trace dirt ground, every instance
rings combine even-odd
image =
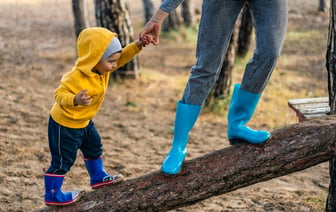
[[[53,103],[53,92],[63,74],[70,70],[75,60],[75,40],[70,0],[54,0],[50,1],[38,0],[1,0],[0,5],[0,92],[1,99],[0,116],[0,211],[30,211],[44,206],[43,196],[44,190],[42,169],[48,167],[50,160],[47,138],[47,123],[50,109]],[[191,67],[194,62],[194,44],[162,39],[159,47],[149,46],[140,54],[142,77],[136,80],[127,80],[122,83],[115,83],[109,90],[101,111],[94,119],[103,139],[105,168],[111,173],[122,173],[128,180],[160,168],[161,163],[169,149],[172,136],[171,132],[175,114],[175,102],[180,98]],[[328,163],[324,163],[306,170],[254,185],[200,202],[194,205],[182,208],[176,211],[323,211],[329,183]],[[298,93],[292,97],[299,98],[302,93],[315,95],[319,94],[326,95],[326,77],[324,73],[324,59],[329,15],[316,12],[318,1],[308,0],[291,0],[290,4],[289,29],[291,37],[297,31],[314,30],[323,35],[321,40],[312,40],[308,43],[293,45],[285,44],[282,57],[270,84],[270,90],[280,87]],[[194,158],[215,150],[228,146],[226,131],[227,125],[225,116],[204,112],[197,122],[190,136],[187,159]],[[262,122],[252,122],[253,127],[262,127],[272,131],[274,128],[297,122],[295,115],[286,105],[287,97],[271,95],[271,91],[267,91],[260,107],[255,116],[259,117],[263,114],[268,114]],[[64,190],[76,189],[90,191],[89,178],[80,155],[75,165],[65,177]],[[139,28],[142,18],[142,9],[140,1],[130,1],[135,26]],[[284,101],[275,111],[266,112],[267,108],[277,104],[278,98]],[[307,46],[322,44],[308,53]],[[240,80],[241,72],[235,72],[234,80]],[[286,117],[277,115],[277,111],[284,111]],[[298,77],[293,80],[290,76]]]

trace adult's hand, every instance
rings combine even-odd
[[[148,41],[153,44],[156,45],[159,43],[159,36],[161,29],[161,24],[157,22],[151,20],[147,22],[144,28],[139,34],[139,40],[142,40],[147,36],[149,40]]]
[[[157,45],[159,42],[159,35],[161,30],[161,26],[166,17],[169,15],[168,13],[160,9],[158,9],[151,19],[147,22],[144,28],[139,34],[139,39],[143,39],[147,34],[150,43]]]

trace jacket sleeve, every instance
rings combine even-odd
[[[54,93],[55,100],[59,105],[64,106],[74,106],[74,102],[75,94],[69,86],[70,85],[72,85],[69,82],[70,77],[68,76],[64,76],[61,81],[61,83]]]
[[[137,46],[135,42],[133,42],[131,43],[122,49],[121,55],[119,61],[118,60],[118,65],[116,69],[114,70],[116,70],[121,67],[127,63],[133,58],[141,51]]]
[[[174,11],[184,0],[164,0],[160,6],[160,9],[168,13],[170,13]]]

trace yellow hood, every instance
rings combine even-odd
[[[77,48],[78,58],[76,62],[76,69],[78,69],[85,74],[89,76],[95,76],[96,74],[92,72],[93,67],[99,62],[109,44],[114,37],[117,37],[117,34],[110,31],[104,28],[100,27],[92,27],[83,30],[80,34],[77,40]]]

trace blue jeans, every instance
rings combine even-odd
[[[94,160],[99,158],[102,154],[102,147],[101,138],[93,122],[94,121],[90,121],[87,127],[78,129],[68,128],[58,124],[50,116],[48,127],[48,132],[49,146],[52,159],[51,164],[49,168],[45,173],[51,173],[56,174],[63,175],[68,172],[74,163],[75,162],[78,150],[80,149],[83,154],[84,158]]]
[[[199,29],[196,53],[197,60],[195,65],[192,67],[191,74],[183,94],[182,103],[186,104],[203,105],[204,102],[215,83],[219,75],[226,53],[235,22],[245,2],[249,5],[251,11],[255,33],[256,41],[256,48],[252,57],[246,66],[241,84],[241,89],[256,94],[261,94],[266,86],[269,80],[281,51],[286,31],[288,11],[288,4],[287,0],[204,0],[202,8],[202,14]]]

